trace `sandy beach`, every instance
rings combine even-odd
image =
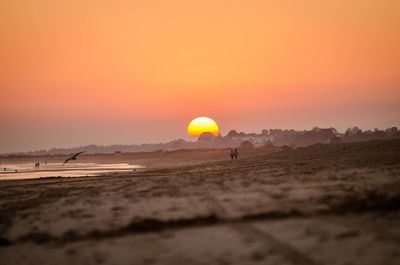
[[[28,180],[0,180],[0,264],[197,264],[325,264],[400,265],[400,140],[327,145],[322,144],[291,150],[241,150],[239,159],[230,161],[226,150],[184,150],[135,154],[89,155],[82,156],[79,162],[124,163],[146,166],[146,168],[130,172],[117,172],[99,176],[71,178],[51,178]],[[29,162],[39,158],[3,158],[2,163]],[[45,158],[52,162],[62,161],[65,156]]]

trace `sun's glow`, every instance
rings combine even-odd
[[[199,117],[194,119],[189,123],[189,124],[187,128],[188,134],[190,136],[198,137],[199,136],[204,132],[208,132],[214,135],[214,136],[218,136],[219,128],[217,124],[213,119],[206,117]]]

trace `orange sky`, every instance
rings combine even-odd
[[[120,0],[108,1],[0,0],[0,90],[1,94],[0,115],[0,152],[18,151],[89,144],[135,143],[163,141],[186,136],[186,124],[196,116],[209,116],[217,121],[223,134],[232,129],[257,132],[264,128],[288,128],[303,129],[315,126],[332,126],[342,130],[349,126],[358,125],[364,129],[400,124],[400,0],[346,0],[270,1],[266,0],[214,1],[149,1]]]

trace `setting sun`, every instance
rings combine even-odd
[[[205,117],[199,117],[197,118],[192,120],[189,124],[187,129],[188,131],[188,135],[197,137],[201,135],[203,133],[208,132],[214,135],[214,136],[218,136],[219,129],[217,123],[213,120],[211,118]]]

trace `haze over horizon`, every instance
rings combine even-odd
[[[60,1],[40,0],[0,1],[0,32],[2,40],[0,46],[0,90],[1,94],[0,115],[0,152],[4,153],[95,144],[125,144],[168,141],[178,138],[189,139],[186,134],[186,126],[194,117],[207,116],[217,121],[223,136],[231,129],[258,133],[263,129],[276,128],[304,130],[314,126],[335,128],[342,131],[351,126],[357,126],[363,129],[383,128],[400,125],[400,2],[395,0],[371,1],[354,0],[324,1],[204,1],[198,2],[174,0],[168,1]]]

